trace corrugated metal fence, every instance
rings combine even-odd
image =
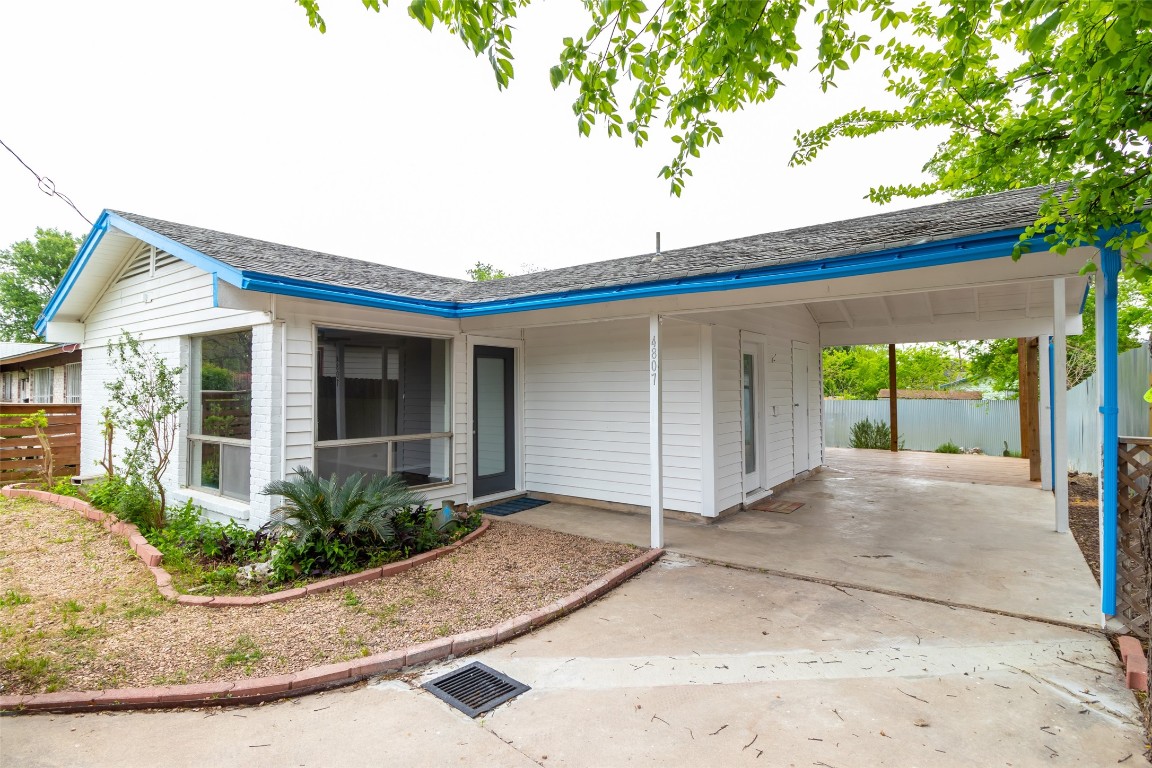
[[[1010,451],[1020,451],[1019,402],[990,400],[976,401],[900,400],[899,405],[899,430],[905,448],[913,450],[931,450],[948,441],[965,448],[980,447],[986,454],[1001,455],[1006,442]],[[1069,469],[1096,474],[1098,468],[1097,405],[1097,381],[1095,375],[1068,391]],[[1120,435],[1143,436],[1149,433],[1148,406],[1143,400],[1152,370],[1152,355],[1146,346],[1122,353],[1119,359]],[[888,401],[824,400],[824,426],[827,444],[832,447],[850,447],[850,429],[853,424],[865,418],[889,422]]]
[[[899,400],[898,415],[899,434],[906,449],[931,451],[948,441],[965,448],[979,447],[989,455],[1002,455],[1005,440],[1010,451],[1020,451],[1019,407],[1016,401],[992,400],[970,401],[920,400]],[[887,423],[889,419],[889,402],[885,400],[824,400],[824,423],[827,445],[834,447],[850,447],[850,431],[853,424],[866,418]]]
[[[1099,466],[1098,409],[1098,378],[1094,375],[1068,391],[1068,420],[1069,464],[1071,469],[1096,474]],[[1149,376],[1152,371],[1152,356],[1146,346],[1120,354],[1118,365],[1119,393],[1119,435],[1124,436],[1149,436],[1148,405],[1142,398],[1149,385]]]

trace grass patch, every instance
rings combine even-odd
[[[224,651],[221,665],[226,668],[241,665],[246,673],[250,672],[252,664],[264,657],[264,653],[248,635],[239,635],[232,646]]]
[[[31,596],[17,591],[13,589],[7,589],[0,597],[0,605],[7,607],[12,607],[33,602]]]
[[[63,682],[62,671],[50,657],[35,654],[25,647],[21,647],[17,652],[3,659],[3,667],[5,671],[12,674],[22,683],[44,689],[48,692],[58,691]]]

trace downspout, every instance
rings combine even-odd
[[[279,327],[279,338],[281,350],[280,363],[281,382],[279,403],[280,417],[280,427],[281,479],[287,479],[288,475],[287,440],[287,409],[286,402],[288,389],[287,384],[287,326],[286,321],[277,319],[276,295],[272,293],[271,302],[271,309],[274,328]]]
[[[1097,290],[1097,302],[1102,304],[1101,322],[1098,328],[1102,366],[1101,389],[1102,402],[1099,408],[1102,417],[1101,442],[1102,453],[1100,511],[1101,533],[1101,611],[1106,616],[1114,616],[1116,612],[1117,563],[1118,463],[1118,277],[1122,255],[1114,249],[1103,247],[1101,251],[1101,290]]]

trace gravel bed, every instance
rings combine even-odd
[[[68,510],[27,499],[0,499],[0,688],[4,694],[194,683],[275,675],[395,649],[460,632],[487,627],[548,604],[634,558],[641,549],[495,520],[486,534],[451,554],[391,577],[279,604],[240,608],[206,608],[175,605],[158,596],[152,577],[123,541]]]

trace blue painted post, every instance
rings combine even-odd
[[[1053,340],[1049,336],[1048,345],[1048,393],[1049,415],[1049,454],[1050,458],[1049,465],[1052,489],[1055,493],[1057,476],[1056,467],[1056,432],[1055,417],[1056,413],[1055,398],[1055,385],[1054,380],[1055,372],[1054,349]]]
[[[1099,409],[1102,415],[1101,446],[1102,453],[1100,510],[1101,528],[1101,610],[1105,616],[1114,616],[1116,611],[1117,561],[1118,535],[1117,531],[1118,491],[1118,279],[1122,254],[1109,248],[1101,248],[1100,278],[1097,283],[1096,301],[1102,303],[1101,321],[1097,331],[1100,335],[1102,405]]]

